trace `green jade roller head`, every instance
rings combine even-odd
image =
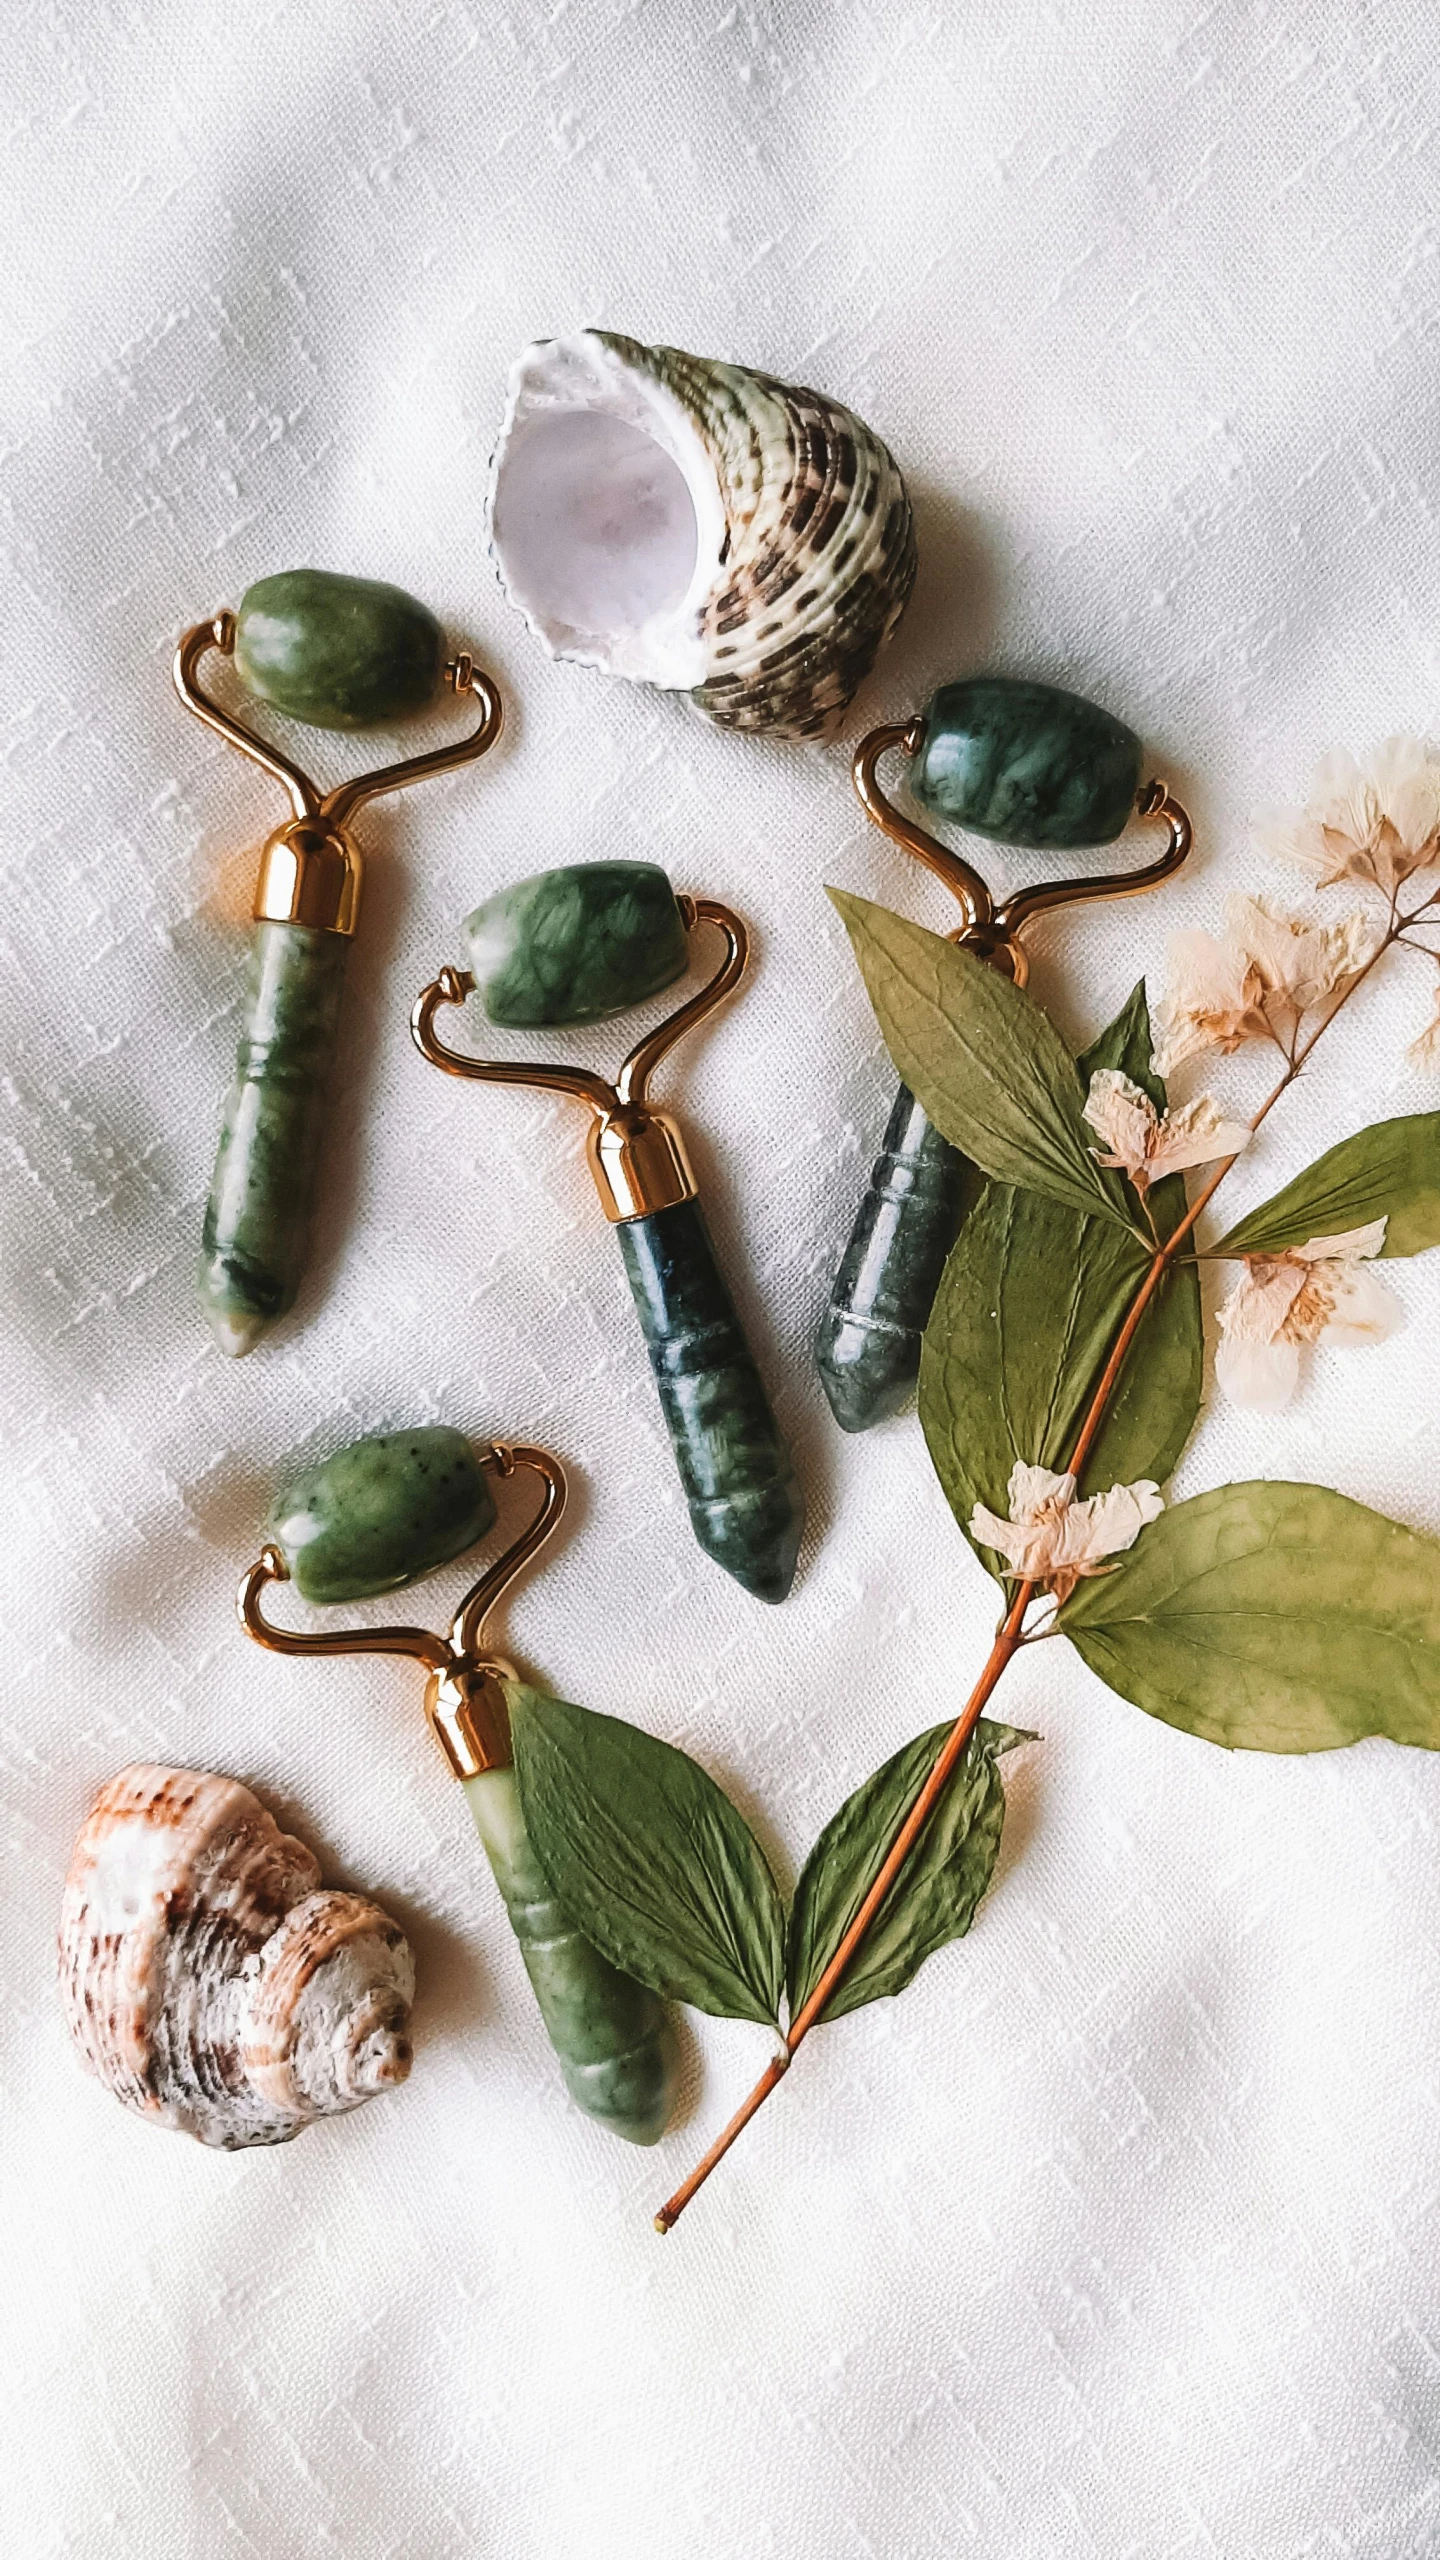
[[[337,1035],[346,958],[358,924],[363,863],[349,821],[365,801],[457,767],[485,753],[501,732],[499,692],[463,652],[446,662],[441,628],[426,608],[391,585],[314,570],[297,570],[263,579],[246,591],[237,614],[223,612],[185,631],[174,658],[173,681],[184,707],[288,792],[292,814],[265,842],[261,854],[235,1080],[226,1099],[216,1164],[205,1215],[198,1281],[201,1305],[221,1350],[241,1357],[294,1301],[303,1275],[312,1200],[322,1151],[328,1078]],[[443,682],[480,703],[480,725],[448,746],[358,776],[323,794],[300,768],[201,690],[198,670],[209,651],[232,659],[243,682],[262,701],[309,726],[348,730],[407,718],[434,701]]]
[[[742,921],[719,902],[674,891],[664,871],[647,864],[613,862],[561,867],[504,889],[475,911],[466,924],[473,969],[448,968],[420,994],[412,1014],[412,1035],[423,1057],[452,1076],[566,1092],[587,1104],[591,1115],[586,1154],[605,1215],[615,1229],[696,1537],[705,1552],[755,1596],[778,1603],[791,1588],[803,1526],[801,1491],[698,1206],[696,1181],[679,1127],[647,1100],[648,1079],[666,1052],[734,989],[747,966],[747,935]],[[708,982],[632,1049],[613,1084],[589,1070],[475,1058],[445,1046],[435,1028],[436,1012],[477,992],[492,1022],[532,1025],[598,1020],[672,982],[686,963],[689,937],[702,927],[718,928],[727,948]]]
[[[566,866],[528,877],[498,892],[473,911],[463,926],[477,996],[490,1023],[507,1028],[594,1022],[609,1018],[671,985],[685,973],[690,958],[686,918],[664,871],[654,864],[618,860]]]
[[[854,786],[871,822],[942,878],[960,905],[962,922],[952,938],[1023,987],[1028,965],[1019,930],[1031,916],[1071,904],[1144,892],[1175,873],[1192,844],[1190,820],[1160,780],[1142,784],[1142,745],[1136,734],[1100,706],[1051,684],[983,675],[941,687],[915,719],[874,729],[860,744],[853,761]],[[842,1429],[857,1433],[901,1409],[915,1385],[925,1324],[969,1195],[970,1170],[902,1084],[818,1330],[814,1357],[827,1398]],[[1133,871],[1044,882],[997,904],[973,865],[904,815],[887,797],[876,776],[881,758],[893,748],[909,757],[909,793],[920,806],[974,833],[1027,850],[1081,849],[1113,842],[1135,813],[1166,826],[1168,843],[1156,861]]]
[[[293,1655],[377,1653],[410,1655],[426,1666],[426,1714],[448,1765],[462,1784],[568,2090],[580,2109],[620,2138],[648,2147],[661,2137],[674,2107],[679,2056],[672,2021],[656,1994],[610,1965],[573,1925],[551,1890],[528,1836],[513,1767],[509,1702],[520,1686],[514,1668],[486,1644],[486,1620],[505,1590],[552,1533],[565,1509],[566,1479],[558,1458],[537,1446],[497,1444],[477,1449],[453,1428],[431,1426],[354,1441],[280,1490],[266,1522],[266,1545],[241,1582],[236,1606],[247,1635],[269,1650]],[[461,1600],[444,1635],[405,1625],[304,1634],[283,1630],[262,1613],[264,1591],[282,1580],[321,1605],[373,1596],[412,1582],[487,1537],[497,1518],[493,1487],[519,1473],[537,1476],[542,1498],[528,1524]]]

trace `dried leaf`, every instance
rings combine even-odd
[[[1270,1200],[1250,1212],[1212,1250],[1220,1255],[1280,1254],[1315,1237],[1345,1234],[1383,1215],[1387,1218],[1384,1258],[1406,1256],[1440,1245],[1440,1113],[1398,1118],[1377,1124],[1336,1145]]]
[[[1318,1485],[1252,1482],[1233,1484],[1166,1509],[1108,1575],[1082,1583],[1057,1621],[1099,1678],[1154,1716],[1222,1747],[1282,1752],[1332,1750],[1373,1734],[1422,1748],[1440,1748],[1440,1545]]]
[[[993,1870],[1003,1823],[1004,1793],[996,1763],[1002,1753],[1035,1736],[982,1720],[845,1976],[821,2013],[824,2023],[905,1987],[931,1953],[967,1931]],[[819,1836],[798,1883],[789,1927],[788,1998],[792,2019],[808,2000],[856,1914],[953,1727],[949,1723],[934,1727],[905,1746],[849,1797]]]
[[[785,1918],[769,1867],[747,1824],[722,1790],[689,1756],[632,1726],[511,1683],[507,1685],[520,1798],[527,1828],[551,1889],[584,1934],[617,1967],[659,1993],[717,2015],[776,2023],[784,1972]]]
[[[1048,1018],[1031,999],[975,956],[878,905],[832,888],[829,893],[846,926],[887,1046],[900,1073],[942,1135],[994,1178],[1033,1189],[1080,1211],[1130,1226],[1130,1211],[1106,1183],[1092,1156],[1076,1064]]]
[[[979,1502],[1004,1517],[1010,1472],[1017,1459],[1059,1470],[1067,1464],[1090,1396],[1151,1256],[1138,1237],[1030,1192],[986,1181],[948,1258],[925,1337],[919,1381],[919,1411],[932,1463],[962,1530]],[[1146,1478],[1162,1481],[1175,1467],[1198,1412],[1203,1383],[1203,1338],[1197,1270],[1186,1262],[1171,1269],[1146,1311],[1083,1476],[1087,1493]],[[1152,1070],[1149,1019],[1143,984],[1079,1062],[1082,1077],[1111,1066],[1129,1075],[1163,1110],[1166,1088]],[[1149,1203],[1161,1235],[1168,1234],[1185,1211],[1184,1179],[1176,1174],[1153,1186]],[[1002,1560],[986,1547],[975,1550],[997,1578]],[[1122,1176],[1101,1176],[1120,1190]]]

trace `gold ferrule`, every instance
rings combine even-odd
[[[508,1708],[503,1683],[516,1677],[513,1668],[497,1656],[487,1656],[485,1661],[431,1672],[426,1685],[425,1706],[430,1725],[454,1774],[462,1780],[511,1765],[513,1757]]]
[[[956,929],[949,938],[1022,989],[1027,985],[1029,961],[1025,949],[1007,928],[996,922]]]
[[[625,1223],[695,1198],[698,1186],[679,1126],[667,1114],[633,1102],[605,1110],[592,1118],[585,1153],[606,1218],[612,1223]]]
[[[346,830],[318,817],[292,819],[274,831],[263,847],[253,910],[255,920],[288,923],[353,936],[357,928],[362,876],[361,853]]]

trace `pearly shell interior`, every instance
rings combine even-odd
[[[697,501],[674,450],[689,438],[688,422],[657,397],[647,429],[598,407],[538,414],[515,441],[497,500],[494,524],[512,594],[556,654],[668,687],[701,683],[705,670],[698,618],[719,557],[716,529],[707,527],[706,558],[699,578],[700,536]]]
[[[137,1763],[103,1786],[75,1842],[63,1896],[59,1935],[60,1989],[71,2032],[86,2063],[127,2107],[215,2147],[233,2149],[286,2141],[320,2116],[346,2111],[407,2077],[412,2059],[406,2025],[415,1982],[410,1952],[399,1926],[367,1898],[320,1887],[318,1862],[238,1781],[208,1773]]]
[[[507,593],[550,654],[671,690],[689,690],[701,710],[722,725],[796,736],[820,735],[847,704],[901,614],[915,575],[914,527],[903,480],[888,450],[864,423],[834,400],[752,371],[593,330],[527,347],[512,371],[507,407],[492,470],[489,510],[491,552]]]

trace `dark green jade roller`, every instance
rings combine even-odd
[[[272,1651],[289,1654],[398,1653],[416,1658],[427,1668],[426,1713],[449,1766],[462,1783],[567,2087],[580,2109],[623,2139],[650,2146],[663,2134],[675,2101],[678,2065],[674,2025],[657,1995],[614,1968],[573,1925],[548,1885],[527,1832],[513,1767],[510,1710],[529,1695],[510,1664],[486,1647],[486,1620],[506,1588],[550,1535],[565,1508],[566,1479],[558,1458],[535,1446],[495,1444],[478,1450],[455,1429],[429,1426],[354,1442],[280,1491],[264,1527],[268,1542],[240,1585],[237,1608],[248,1635]],[[260,1605],[268,1585],[289,1579],[303,1597],[326,1606],[369,1597],[407,1585],[488,1537],[498,1515],[492,1485],[521,1471],[539,1477],[540,1506],[505,1552],[462,1597],[445,1635],[405,1626],[294,1634],[267,1620]]]
[[[615,1226],[697,1540],[709,1555],[756,1597],[778,1603],[791,1587],[803,1525],[802,1494],[707,1232],[681,1130],[647,1100],[648,1078],[673,1045],[730,994],[747,965],[747,937],[741,920],[716,901],[675,893],[665,873],[653,864],[618,861],[562,867],[519,882],[493,896],[466,921],[472,969],[448,968],[418,997],[411,1032],[423,1057],[449,1074],[486,1082],[527,1085],[574,1095],[591,1110],[586,1153],[606,1217]],[[509,1026],[591,1022],[615,1013],[674,982],[687,966],[689,938],[702,925],[719,929],[726,952],[706,985],[634,1047],[613,1084],[586,1069],[479,1059],[445,1047],[434,1028],[438,1007],[461,1004],[477,989],[490,1021]]]
[[[187,709],[288,791],[292,813],[262,847],[235,1082],[228,1093],[203,1231],[198,1294],[214,1335],[224,1352],[241,1357],[295,1300],[302,1277],[346,961],[359,918],[362,865],[348,821],[365,801],[468,762],[486,751],[501,731],[498,691],[463,652],[446,663],[444,635],[429,610],[393,586],[314,570],[297,570],[266,578],[246,591],[237,616],[224,612],[185,631],[173,662],[174,686]],[[443,681],[481,704],[480,726],[451,745],[357,777],[323,794],[296,765],[214,702],[196,680],[200,664],[210,650],[231,658],[247,689],[282,713],[313,726],[346,731],[407,718],[435,700]]]
[[[946,685],[916,719],[875,729],[861,742],[853,761],[854,786],[871,821],[940,877],[961,906],[962,924],[952,938],[1023,987],[1028,964],[1018,931],[1030,917],[1065,905],[1144,892],[1176,871],[1191,849],[1190,819],[1159,780],[1141,786],[1141,741],[1099,705],[1047,684],[988,675]],[[818,1331],[814,1355],[825,1392],[840,1427],[856,1433],[900,1410],[915,1385],[925,1327],[942,1272],[964,1214],[969,1169],[902,1083]],[[1097,847],[1116,840],[1133,814],[1164,823],[1169,839],[1160,858],[1135,871],[1044,882],[997,904],[975,868],[893,807],[877,780],[878,761],[893,748],[910,758],[909,792],[922,807],[992,840],[1035,851]]]

